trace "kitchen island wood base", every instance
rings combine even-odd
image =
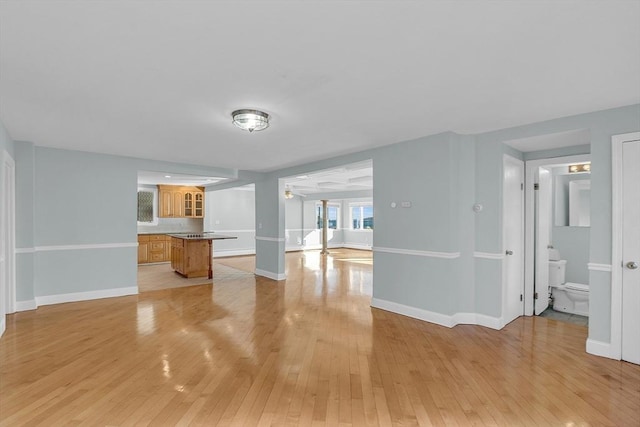
[[[236,239],[236,237],[226,236],[210,233],[205,233],[197,235],[171,235],[171,267],[178,273],[187,278],[198,277],[204,277],[213,278],[213,240],[232,239]]]

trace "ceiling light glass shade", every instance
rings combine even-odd
[[[250,132],[264,130],[269,126],[269,115],[261,111],[248,109],[243,109],[232,112],[233,124],[242,129]]]
[[[286,199],[290,199],[294,197],[294,195],[291,190],[285,190],[285,191],[284,195]]]

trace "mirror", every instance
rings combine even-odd
[[[582,179],[578,180],[574,180],[569,182],[569,226],[590,226],[590,179]]]
[[[554,168],[554,226],[569,226],[590,227],[590,173],[580,173],[568,174],[566,166]]]

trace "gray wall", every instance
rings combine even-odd
[[[154,170],[178,173],[211,174],[233,177],[235,172],[225,169],[176,164],[92,153],[37,147],[30,143],[18,142],[16,146],[17,226],[17,294],[20,307],[34,307],[38,304],[119,294],[135,293],[137,278],[137,223],[136,219],[137,197],[137,170]]]

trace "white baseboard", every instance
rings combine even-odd
[[[0,335],[1,337],[4,333],[6,329],[6,317],[4,316],[3,315],[0,319]]]
[[[451,327],[455,326],[452,316],[437,313],[389,301],[376,298],[372,298],[371,303],[372,307],[381,309],[395,313],[422,320],[451,328]]]
[[[367,250],[371,251],[372,250],[372,246],[370,245],[356,244],[348,243],[344,243],[342,247],[350,249],[363,250]]]
[[[115,297],[133,295],[139,294],[137,286],[130,287],[107,289],[94,291],[60,294],[36,297],[35,301],[37,306],[56,304],[71,302],[83,301]]]
[[[610,343],[602,342],[590,339],[587,339],[586,344],[586,352],[593,355],[598,356],[619,360],[619,358],[612,357],[611,347]]]
[[[214,259],[219,258],[230,257],[234,256],[255,255],[255,249],[242,249],[240,250],[227,250],[223,251],[215,250],[214,253]]]
[[[304,246],[300,245],[291,245],[293,246],[288,246],[285,248],[285,252],[303,251],[305,249]]]
[[[322,249],[322,245],[320,244],[316,244],[312,245],[303,245],[300,250],[318,250]],[[328,244],[327,247],[329,249],[335,249],[344,248],[343,244]]]
[[[457,313],[453,315],[449,315],[438,313],[385,300],[372,298],[371,305],[373,307],[425,321],[447,327],[451,328],[459,324],[466,324],[477,325],[499,330],[504,327],[502,319],[475,313]]]
[[[455,324],[464,324],[477,325],[487,327],[492,329],[499,330],[504,327],[504,322],[502,318],[497,318],[477,313],[457,313],[452,316]]]
[[[283,274],[279,274],[255,268],[255,274],[259,276],[266,277],[270,279],[278,281],[287,279],[286,278],[286,274],[282,273]]]
[[[16,304],[16,312],[28,311],[37,309],[36,299],[32,299],[34,300],[17,301]]]

